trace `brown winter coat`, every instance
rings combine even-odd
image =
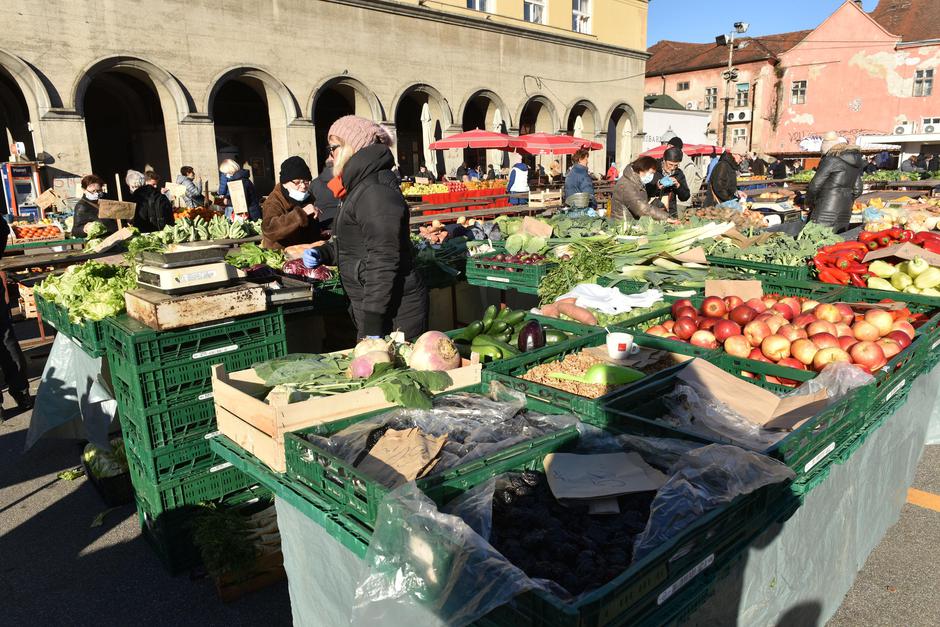
[[[611,206],[611,217],[618,220],[642,217],[648,215],[655,220],[668,220],[669,214],[665,209],[651,206],[645,187],[641,181],[639,176],[631,167],[627,167],[623,175],[617,182],[614,187]]]
[[[263,234],[262,247],[270,249],[281,249],[297,245],[314,243],[321,239],[319,222],[306,214],[301,207],[314,202],[310,198],[301,204],[291,199],[284,189],[282,185],[278,185],[267,197],[262,206],[262,230]]]

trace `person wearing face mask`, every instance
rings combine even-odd
[[[669,214],[656,199],[651,202],[647,193],[647,185],[653,183],[657,172],[658,163],[650,156],[644,156],[637,159],[626,168],[614,187],[611,206],[611,217],[616,220],[631,219],[647,216],[657,220],[669,220]]]
[[[291,156],[280,165],[279,184],[268,196],[262,206],[262,246],[271,249],[281,249],[302,245],[309,245],[321,239],[321,229],[318,219],[321,211],[313,204],[310,194],[312,175],[307,163],[300,156]]]
[[[102,192],[105,182],[99,177],[93,173],[82,178],[81,185],[83,191],[82,196],[76,204],[74,210],[72,230],[73,235],[77,237],[86,237],[85,227],[93,222],[101,222],[107,230],[109,235],[117,231],[117,222],[113,219],[99,219],[98,201],[102,196]]]
[[[648,197],[667,197],[665,204],[671,216],[676,217],[678,201],[686,202],[692,196],[684,173],[680,167],[684,156],[682,150],[674,146],[670,146],[665,152],[653,180],[646,187]]]

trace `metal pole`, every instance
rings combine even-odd
[[[731,82],[731,74],[733,63],[734,39],[734,33],[731,32],[728,45],[729,49],[727,74],[725,95],[724,120],[722,140],[722,145],[727,148],[728,146],[727,140],[728,130],[728,115],[731,96],[730,97]]]

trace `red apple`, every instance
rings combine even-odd
[[[694,310],[694,306],[691,300],[687,298],[682,298],[684,299],[679,299],[674,302],[671,307],[672,316],[676,319],[678,318],[678,312],[680,308],[687,307],[692,307]]]
[[[888,334],[885,338],[893,340],[899,344],[902,350],[906,348],[911,345],[912,341],[910,337],[906,332],[899,330],[894,330]]]
[[[839,340],[834,335],[827,333],[818,333],[816,334],[810,335],[808,339],[812,341],[820,350],[826,348],[836,348],[840,347]]]
[[[828,347],[820,350],[815,356],[813,362],[813,366],[815,370],[820,371],[826,366],[835,362],[851,362],[852,358],[848,353],[840,348],[834,347]]]
[[[673,333],[668,333],[662,337],[666,339],[668,339],[685,343],[687,343],[687,340],[684,340],[680,338]]]
[[[741,327],[736,322],[729,320],[719,320],[715,325],[712,330],[718,342],[722,343],[729,337],[741,334]]]
[[[678,320],[683,317],[688,317],[694,320],[698,319],[698,314],[697,310],[693,307],[689,306],[685,306],[677,309],[675,317],[677,321]]]
[[[757,312],[749,306],[744,305],[740,305],[730,311],[729,316],[730,319],[740,325],[745,325],[757,316]]]
[[[744,301],[740,297],[732,295],[724,298],[727,310],[730,311],[739,306],[743,305]]]
[[[770,359],[775,362],[790,356],[791,342],[781,335],[771,335],[764,339],[761,345],[761,351]]]
[[[744,378],[753,379],[757,379],[757,377],[754,373],[745,371],[742,371],[740,375]]]
[[[809,312],[816,308],[819,304],[819,302],[814,300],[807,299],[802,301],[801,306],[801,312],[804,313]]]
[[[752,347],[756,347],[760,346],[764,339],[772,334],[770,328],[765,322],[754,320],[744,326],[743,333],[748,340]]]
[[[892,331],[894,320],[892,315],[886,311],[878,309],[873,309],[866,312],[864,317],[865,321],[869,322],[875,326],[882,337],[886,335]]]
[[[667,320],[662,323],[662,325],[667,331],[672,332],[674,327],[675,321],[673,320]]]
[[[822,320],[818,320],[806,326],[806,331],[809,337],[820,333],[827,333],[837,338],[837,331],[835,325],[830,322]]]
[[[860,341],[876,341],[881,335],[877,327],[870,323],[864,320],[860,320],[852,326],[853,336]]]
[[[806,370],[805,364],[792,357],[787,357],[782,359],[778,363],[778,365],[800,370]],[[788,386],[794,386],[799,385],[800,381],[792,379],[780,378],[780,384]]]
[[[790,305],[781,301],[777,303],[773,306],[773,310],[784,317],[788,321],[792,320],[796,315],[794,311]]]
[[[842,336],[837,338],[842,349],[848,351],[854,345],[858,343],[858,341],[855,337],[849,336]]]
[[[712,330],[718,322],[719,322],[723,319],[719,318],[700,318],[698,321],[698,326],[700,330]]]
[[[913,340],[915,336],[916,332],[914,328],[908,321],[902,320],[895,320],[892,325],[892,330],[901,331],[908,335],[911,340]]]
[[[836,308],[840,313],[842,318],[841,322],[845,324],[850,325],[855,321],[855,314],[853,310],[845,303],[835,303]]]
[[[762,301],[768,310],[773,308],[777,303],[778,299],[771,296],[765,295],[762,299]]]
[[[844,323],[840,322],[840,323],[835,324],[836,336],[839,337],[845,336],[854,337],[853,329],[848,325]]]
[[[762,351],[758,348],[754,348],[748,355],[748,359],[750,359],[767,363],[773,363],[769,358],[764,355]]]
[[[818,319],[812,314],[810,313],[802,313],[795,317],[791,323],[795,326],[802,328],[804,328]]]
[[[801,303],[799,299],[791,296],[792,297],[786,297],[780,300],[780,303],[789,306],[793,313],[794,318],[802,313],[802,308]]]
[[[745,302],[745,304],[759,314],[767,310],[768,308],[761,299],[753,298]]]
[[[875,342],[866,340],[858,342],[850,350],[850,355],[853,362],[863,367],[869,372],[873,372],[883,367],[887,362],[883,348]]]
[[[728,354],[737,357],[747,357],[751,351],[752,347],[748,339],[743,335],[735,335],[730,337],[729,337],[724,341],[723,348]]]
[[[675,323],[673,329],[673,333],[681,339],[686,340],[690,339],[695,332],[698,331],[698,326],[695,320],[689,317],[680,317]]]
[[[838,308],[835,305],[827,303],[822,303],[815,308],[812,313],[820,320],[826,321],[834,324],[842,321],[842,315]]]
[[[902,350],[900,345],[895,340],[887,338],[882,338],[876,342],[882,349],[886,359],[890,360]]]
[[[815,343],[808,339],[801,339],[794,341],[791,345],[791,355],[800,362],[805,365],[811,365],[816,354],[819,350]]]
[[[775,314],[765,321],[772,333],[776,333],[781,327],[787,324],[787,319],[779,314]]]
[[[662,325],[654,325],[650,327],[645,331],[648,335],[663,337],[670,332]]]
[[[710,318],[720,318],[727,313],[728,309],[724,301],[720,297],[714,296],[704,298],[701,308],[703,315]]]
[[[778,329],[777,334],[786,338],[792,342],[798,339],[804,339],[808,337],[808,334],[805,329],[795,326],[791,323],[783,326]]]
[[[693,334],[690,340],[690,344],[704,348],[713,349],[718,347],[718,343],[713,333],[705,330],[699,330]]]

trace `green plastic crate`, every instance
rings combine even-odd
[[[798,476],[792,487],[797,494],[805,493],[806,485],[814,473],[818,473],[832,462],[832,453],[848,441],[863,428],[871,407],[869,385],[855,390],[841,400],[825,409],[775,444],[759,451],[788,465]],[[604,406],[608,429],[645,436],[660,437],[677,437],[707,443],[732,443],[718,436],[710,437],[667,424],[657,419],[668,413],[662,398],[675,388],[677,369],[666,376],[649,381],[646,385],[635,387],[607,400]],[[774,389],[761,380],[751,381],[762,387]],[[756,361],[759,366],[775,366]]]
[[[284,439],[287,474],[303,483],[320,496],[335,503],[343,514],[359,521],[369,529],[373,528],[380,503],[389,490],[369,476],[358,471],[352,464],[306,440],[303,436],[310,434],[328,437],[358,422],[387,413],[389,409],[376,411],[287,434]],[[543,451],[550,451],[578,437],[577,426],[572,426],[553,433],[517,444],[434,475],[417,480],[418,487],[440,504],[518,463],[518,459]],[[565,412],[533,399],[527,399],[527,409],[543,413],[556,414]],[[487,386],[482,385],[465,388],[460,391],[480,393]]]
[[[602,333],[574,339],[537,351],[524,354],[488,365],[483,372],[483,382],[497,381],[509,387],[557,408],[578,414],[585,422],[594,423],[603,417],[602,407],[604,400],[622,392],[626,388],[641,385],[651,377],[659,376],[663,371],[645,378],[633,384],[622,387],[596,399],[591,399],[557,388],[534,382],[521,378],[526,372],[537,365],[560,360],[570,354],[606,344],[606,334]],[[716,350],[704,349],[685,343],[669,342],[677,346],[666,349],[680,355],[713,358],[718,354]],[[663,350],[658,342],[648,341],[662,339],[638,334],[634,337],[637,345],[655,350]]]
[[[246,369],[259,362],[285,356],[286,350],[284,338],[274,338],[270,344],[217,355],[210,359],[203,359],[156,370],[138,371],[136,367],[125,362],[116,355],[109,356],[112,377],[126,384],[133,411],[152,413],[157,412],[172,412],[180,404],[211,399],[211,365],[222,363],[230,373]]]
[[[218,464],[219,460],[210,450],[208,439],[204,436],[193,439],[186,443],[164,448],[156,453],[148,453],[137,446],[136,433],[130,430],[124,430],[125,448],[133,452],[142,477],[155,484],[161,485],[174,480],[187,478]]]
[[[131,393],[126,383],[114,376],[112,383],[118,405],[120,421],[126,438],[133,440],[135,448],[143,455],[152,455],[162,452],[165,448],[177,446],[202,437],[216,428],[215,406],[209,392],[203,400],[195,400],[177,405],[168,411],[154,412],[138,409],[131,399]]]
[[[116,357],[139,372],[161,369],[171,366],[203,361],[209,361],[222,355],[263,345],[279,340],[283,343],[285,336],[285,326],[282,312],[278,310],[270,313],[257,314],[208,325],[204,325],[177,330],[158,332],[125,315],[110,319],[106,327],[108,355]]]
[[[710,255],[705,258],[710,265],[718,267],[737,269],[741,274],[756,275],[762,277],[776,277],[793,280],[804,281],[809,279],[809,268],[806,263],[796,266],[788,266],[777,264],[736,259]]]
[[[539,285],[542,279],[555,264],[548,262],[534,265],[518,264],[490,261],[483,261],[478,258],[471,257],[467,259],[466,272],[467,283],[478,286],[490,287],[502,290],[513,289],[522,293],[537,294]],[[491,267],[484,269],[483,265]]]
[[[70,338],[77,344],[89,355],[93,357],[101,357],[106,353],[105,334],[105,327],[106,321],[99,321],[85,320],[79,323],[72,322],[69,318],[68,311],[57,304],[46,300],[37,294],[35,294],[37,309],[44,323],[48,323],[60,333]]]

